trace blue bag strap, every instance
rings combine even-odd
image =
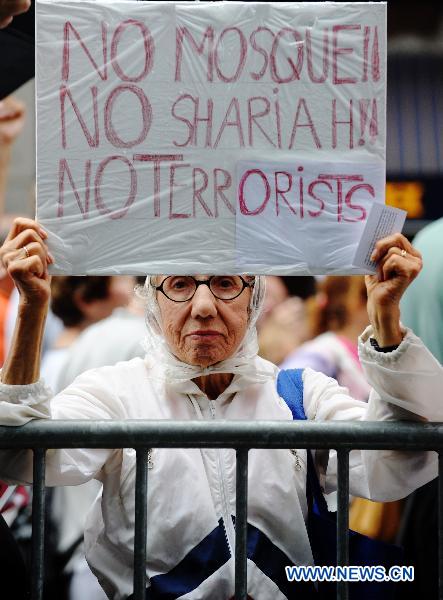
[[[282,399],[286,402],[292,413],[294,420],[307,420],[303,404],[303,369],[289,369],[280,371],[277,378],[277,392]]]
[[[303,369],[288,369],[279,371],[277,379],[277,392],[281,398],[285,401],[291,411],[294,420],[307,420],[303,403]],[[311,452],[307,450],[307,478],[306,482],[307,486],[306,492],[308,500],[308,506],[313,506],[315,511],[319,514],[325,515],[329,513],[328,507],[321,488]]]

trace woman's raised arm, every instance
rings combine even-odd
[[[422,256],[402,234],[397,233],[380,240],[376,243],[372,258],[377,264],[377,275],[366,276],[366,282],[368,298],[367,306],[368,314],[373,330],[373,336],[380,347],[393,347],[399,345],[403,337],[400,324],[400,300],[403,294],[412,281],[417,277],[422,267]]]
[[[0,251],[0,257],[4,267],[13,279],[18,289],[20,297],[17,319],[10,350],[4,364],[1,375],[1,381],[6,384],[21,385],[32,383],[39,380],[41,348],[44,327],[50,296],[50,277],[47,270],[53,259],[48,250],[45,242],[47,235],[37,222],[24,218],[16,218]]]

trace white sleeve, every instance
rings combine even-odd
[[[368,342],[373,329],[368,328],[359,339],[360,359],[372,389],[368,403],[352,399],[345,388],[341,388],[334,380],[306,368],[304,375],[304,404],[307,417],[313,420],[340,420],[385,421],[401,420],[418,421],[443,421],[443,403],[439,397],[439,391],[443,386],[443,367],[412,332],[407,329],[403,341],[395,351],[388,353],[377,352]],[[388,501],[402,498],[437,476],[437,456],[435,452],[371,451],[353,450],[350,454],[350,493],[375,500]],[[326,475],[325,488],[326,493],[334,491],[337,485],[337,463],[335,451],[331,451]]]
[[[64,420],[81,419],[99,420],[128,418],[116,392],[119,383],[114,380],[112,371],[108,367],[84,372],[66,389],[54,397],[42,381],[24,386],[13,386],[0,383],[0,424],[8,426],[22,425],[33,419],[60,419]],[[115,450],[107,449],[75,449],[48,450],[46,456],[46,484],[50,486],[61,485],[77,485],[94,478],[100,479],[100,472]],[[32,479],[32,451],[2,450],[0,454],[0,478],[10,482],[30,483]]]

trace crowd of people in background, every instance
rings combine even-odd
[[[267,293],[264,312],[257,324],[261,356],[285,368],[312,368],[338,380],[356,399],[367,400],[370,390],[362,372],[357,350],[357,338],[368,323],[364,277],[359,276],[295,277],[269,276],[267,280]],[[86,370],[143,355],[143,305],[134,292],[134,287],[145,280],[132,277],[89,277],[59,276],[52,279],[52,306],[47,322],[44,341],[42,375],[56,393],[72,382],[76,376]],[[48,559],[52,568],[47,569],[46,598],[50,600],[105,600],[104,593],[87,567],[82,550],[83,528],[88,508],[99,490],[99,482],[93,481],[80,486],[52,489],[48,499]],[[364,533],[392,542],[400,540],[405,544],[409,561],[417,566],[415,587],[411,598],[420,592],[430,593],[426,597],[436,597],[437,582],[436,521],[436,486],[434,481],[405,501],[383,505],[360,499],[351,507],[351,525]],[[443,314],[442,253],[435,250],[441,242],[443,219],[418,236],[417,243],[425,258],[425,269],[404,300],[403,323],[413,327],[439,360],[443,360]],[[11,146],[23,127],[25,109],[21,102],[9,97],[0,103],[0,230],[5,234],[13,217],[4,211]],[[0,482],[0,511],[25,556],[29,552],[31,488],[9,486]],[[0,363],[3,362],[15,321],[18,299],[10,278],[0,269]]]

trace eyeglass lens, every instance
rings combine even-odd
[[[194,295],[197,285],[196,281],[193,277],[187,276],[172,276],[165,279],[163,283],[163,291],[171,300],[180,301],[185,301],[189,299]],[[209,286],[212,292],[217,298],[225,300],[233,299],[240,294],[244,287],[242,278],[238,276],[213,276],[210,281]]]

